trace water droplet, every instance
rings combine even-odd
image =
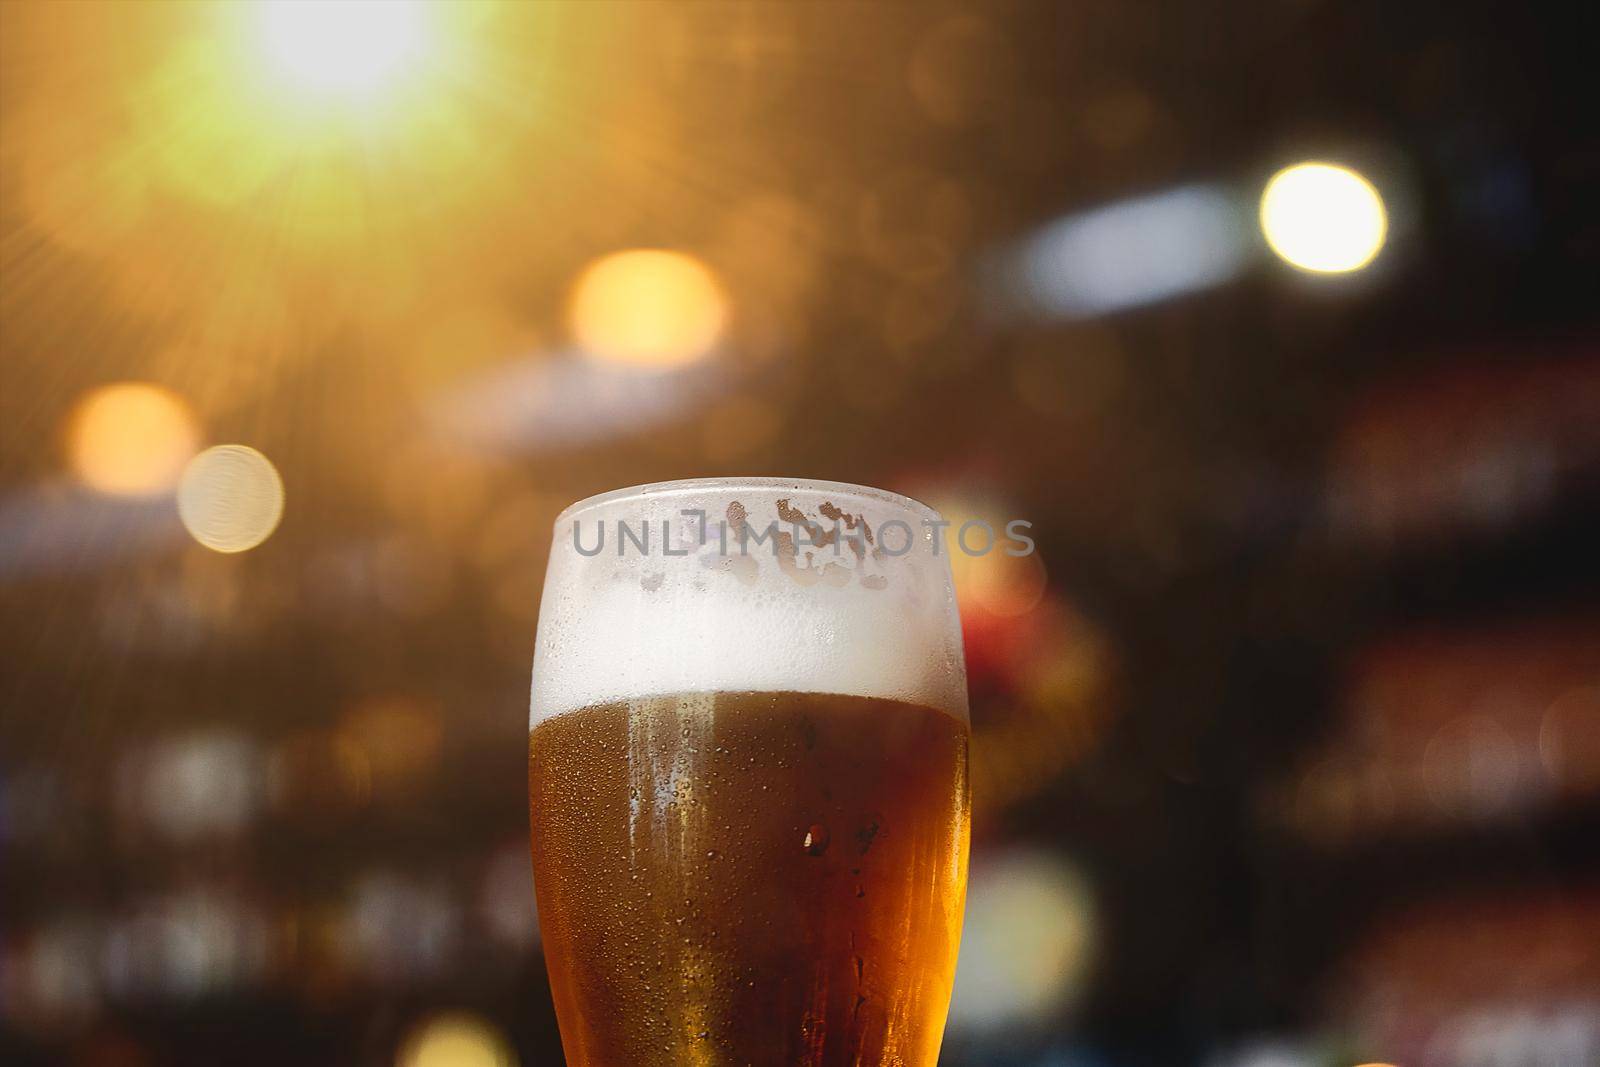
[[[825,853],[831,840],[831,835],[827,827],[820,823],[814,823],[808,827],[803,842],[803,847],[808,854],[814,856],[819,856]]]

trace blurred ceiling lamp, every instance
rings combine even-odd
[[[728,312],[726,295],[712,272],[698,260],[682,253],[660,250],[634,250],[607,255],[588,267],[577,282],[571,298],[568,320],[574,337],[585,352],[596,359],[641,367],[674,367],[693,362],[709,354],[722,335]]]
[[[367,96],[399,79],[425,53],[430,32],[428,5],[420,0],[256,0],[255,13],[261,48],[273,74],[281,81],[316,96],[354,98]]]
[[[284,508],[284,490],[282,480],[273,464],[261,452],[243,445],[219,445],[200,453],[185,468],[177,493],[178,513],[186,529],[199,543],[218,552],[233,553],[253,548],[268,538],[277,526]]]
[[[1092,951],[1094,928],[1093,905],[1089,889],[1077,871],[1058,856],[1040,851],[1017,851],[989,863],[974,863],[950,1014],[951,1028],[969,1031],[1009,1031],[1023,1025],[1045,1023],[1080,992]]]
[[[182,399],[164,387],[142,382],[126,382],[100,387],[81,400],[71,418],[67,435],[70,464],[79,478],[90,487],[101,492],[121,496],[150,496],[170,491],[198,447],[200,435],[196,420]]]
[[[1081,318],[1141,306],[1221,284],[1239,273],[1249,256],[1247,220],[1232,196],[1217,186],[1191,185],[1074,214],[1048,224],[1005,258],[997,279],[1002,288],[1001,303],[1022,304],[1022,309],[1054,317]]]
[[[1295,267],[1314,273],[1340,273],[1358,270],[1368,265],[1383,247],[1389,227],[1385,205],[1377,190],[1366,178],[1350,168],[1328,163],[1306,162],[1280,170],[1267,183],[1260,201],[1260,225],[1269,245],[1276,254]]]
[[[471,1015],[458,1013],[436,1016],[417,1029],[405,1042],[397,1057],[397,1067],[517,1067],[519,1060],[502,1035],[486,1021]]]

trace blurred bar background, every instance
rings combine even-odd
[[[665,478],[745,473],[833,478],[911,492],[954,518],[1030,519],[1037,556],[956,558],[973,698],[976,838],[967,929],[943,1063],[979,1067],[1586,1067],[1600,1061],[1600,223],[1590,27],[1539,5],[1244,0],[1234,4],[526,4],[461,3],[0,3],[0,1060],[8,1064],[385,1064],[464,1067],[562,1062],[541,959],[526,848],[526,690],[541,580],[555,513],[590,492]]]

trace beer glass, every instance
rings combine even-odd
[[[651,1065],[934,1065],[937,1059],[951,990],[964,903],[969,839],[968,714],[959,622],[939,516],[913,499],[854,485],[781,479],[715,479],[663,483],[604,494],[575,504],[558,517],[542,602],[533,671],[529,749],[531,844],[544,949],[567,1062],[575,1067],[647,1067]]]

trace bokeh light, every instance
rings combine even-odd
[[[1576,687],[1565,692],[1550,706],[1541,720],[1538,739],[1539,757],[1546,774],[1561,788],[1576,793],[1589,793],[1600,789],[1600,687]]]
[[[351,888],[338,933],[342,952],[371,982],[393,986],[439,976],[460,956],[463,916],[461,902],[439,878],[418,878],[376,869],[361,877]]]
[[[261,46],[273,72],[286,82],[321,95],[359,96],[373,92],[398,77],[423,53],[429,31],[427,6],[419,0],[258,0],[255,11]]]
[[[1003,551],[996,551],[982,557],[963,557],[964,588],[958,588],[958,595],[964,591],[968,599],[992,615],[1002,618],[1012,618],[1026,614],[1038,606],[1045,594],[1048,579],[1044,564],[1037,552],[1024,556],[1012,556]]]
[[[952,1028],[971,1030],[1001,1029],[1044,1021],[1055,1011],[1070,1003],[1080,990],[1090,960],[1094,933],[1093,905],[1087,885],[1075,869],[1051,853],[1018,850],[989,863],[974,862],[950,1016]]]
[[[437,1016],[422,1025],[404,1043],[397,1058],[398,1067],[516,1067],[519,1060],[502,1035],[489,1023],[472,1015],[458,1013]]]
[[[177,493],[179,515],[186,529],[200,544],[220,552],[239,552],[258,546],[276,529],[284,508],[283,483],[274,465],[261,452],[243,445],[223,445],[210,448],[194,458],[184,471]]]
[[[594,357],[636,366],[669,367],[690,363],[708,354],[720,338],[727,320],[727,302],[721,285],[708,268],[689,255],[663,250],[635,250],[608,255],[587,268],[575,287],[570,306],[570,323],[573,335],[586,353]]]
[[[167,837],[180,841],[229,836],[241,831],[252,818],[259,802],[262,782],[261,756],[253,739],[237,731],[220,729],[161,741],[128,766],[129,772],[137,776],[142,797],[142,812],[149,824]]]
[[[522,951],[539,943],[540,934],[527,841],[520,835],[509,840],[493,854],[486,867],[479,895],[479,913],[484,927],[498,942],[516,951]]]
[[[373,789],[403,796],[416,788],[418,780],[432,772],[438,760],[443,738],[443,727],[435,710],[428,705],[401,697],[384,697],[361,702],[342,718],[340,734],[363,753]]]
[[[131,496],[155,495],[171,490],[199,446],[200,431],[187,403],[168,389],[148,383],[124,382],[101,387],[80,401],[70,420],[67,437],[70,463],[75,473],[89,487],[108,494]]]
[[[1054,220],[1020,244],[1000,274],[1005,283],[994,301],[1001,306],[1020,303],[1028,313],[1071,319],[1086,318],[1146,305],[1226,283],[1243,269],[1248,257],[1248,227],[1232,196],[1215,185],[1194,184],[1114,202]]]
[[[1355,170],[1334,164],[1309,162],[1288,167],[1275,174],[1267,184],[1260,200],[1260,224],[1271,249],[1292,266],[1315,273],[1339,273],[1357,270],[1369,264],[1384,246],[1389,224],[1385,206],[1376,188]]]
[[[1008,510],[1002,506],[940,501],[939,512],[950,522],[946,534],[953,581],[965,622],[979,622],[977,615],[1008,620],[1029,614],[1043,600],[1048,582],[1046,567],[1036,549],[1024,555],[1011,555],[1029,548],[1008,529]],[[1016,532],[1027,537],[1030,527],[1016,527]]]

